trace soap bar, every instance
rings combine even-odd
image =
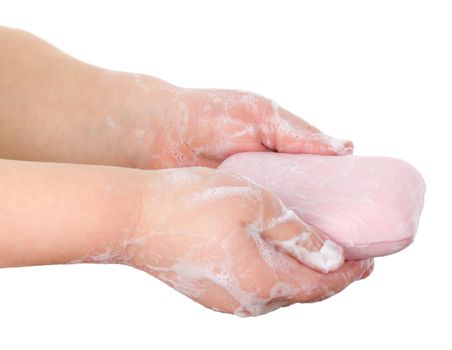
[[[345,259],[360,259],[391,254],[401,250],[408,246],[414,239],[423,205],[425,189],[424,180],[417,170],[409,164],[399,159],[384,157],[330,156],[291,154],[268,152],[246,152],[233,155],[220,164],[219,169],[246,177],[277,195],[287,207],[291,209],[305,222],[319,229],[344,248]]]

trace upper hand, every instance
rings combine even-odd
[[[175,167],[196,166],[216,167],[227,157],[238,152],[253,151],[275,151],[289,153],[304,153],[334,155],[343,155],[353,153],[353,144],[349,141],[339,140],[326,135],[305,121],[279,106],[275,102],[253,93],[231,90],[209,89],[193,89],[175,88],[160,118],[151,149],[145,167],[154,169]]]

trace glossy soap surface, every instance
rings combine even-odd
[[[381,157],[297,155],[268,152],[247,152],[231,156],[220,165],[219,169],[247,177],[276,194],[287,207],[291,209],[305,222],[318,228],[343,247],[346,259],[358,259],[391,254],[403,249],[413,241],[417,228],[424,201],[425,184],[423,178],[415,168],[406,162],[395,158]]]

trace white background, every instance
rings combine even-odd
[[[144,273],[124,266],[88,265],[0,269],[0,349],[163,349],[168,348],[337,349],[401,349],[412,348],[451,349],[451,234],[451,192],[452,44],[452,14],[450,1],[158,1],[89,2],[75,1],[0,1],[0,24],[23,28],[40,36],[77,58],[108,68],[150,74],[183,86],[236,88],[254,91],[272,98],[329,134],[354,140],[358,155],[385,155],[405,159],[417,167],[424,176],[428,187],[425,206],[415,243],[400,254],[377,259],[374,273],[366,280],[356,283],[339,295],[320,303],[291,306],[260,317],[243,319],[205,309]]]

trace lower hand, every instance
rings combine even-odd
[[[145,190],[141,215],[134,235],[128,239],[123,258],[123,262],[150,273],[192,299],[212,309],[244,316],[262,314],[293,303],[320,300],[339,292],[349,284],[369,273],[372,266],[372,260],[343,262],[342,250],[315,229],[305,224],[283,206],[279,200],[270,193],[242,178],[207,168],[188,168],[153,171]]]

